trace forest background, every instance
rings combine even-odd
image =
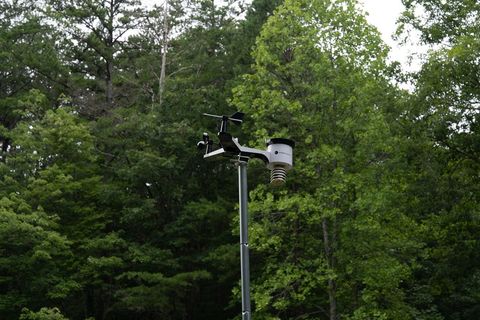
[[[388,49],[355,0],[265,0],[216,2],[211,0],[170,0],[166,12],[164,5],[147,9],[135,0],[0,0],[0,319],[120,319],[240,319],[237,183],[234,165],[227,162],[205,162],[194,146],[206,129],[213,137],[216,124],[201,113],[229,114],[238,109],[248,115],[242,128],[232,128],[242,143],[263,148],[265,138],[283,136],[296,140],[295,165],[284,188],[272,189],[267,185],[268,173],[261,163],[250,163],[252,299],[255,319],[395,319],[447,320],[480,319],[480,113],[480,4],[475,0],[403,0],[405,10],[398,22],[398,41],[409,39],[409,32],[419,32],[421,42],[433,46],[418,72],[405,73],[398,62],[387,60]]]

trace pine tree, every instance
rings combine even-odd
[[[129,32],[135,31],[140,25],[145,14],[140,6],[140,1],[135,0],[83,1],[60,1],[52,0],[47,2],[46,14],[54,19],[65,31],[64,43],[65,55],[74,77],[75,86],[79,88],[71,94],[77,100],[81,111],[88,116],[97,117],[113,107],[120,92],[114,92],[114,85],[116,70],[116,56],[123,50],[123,46]],[[103,96],[103,103],[97,98],[96,94]]]

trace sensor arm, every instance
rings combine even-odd
[[[204,159],[209,160],[215,160],[219,158],[233,158],[231,157],[237,155],[240,157],[244,157],[261,159],[265,164],[269,164],[269,154],[267,151],[263,151],[256,149],[245,147],[241,147],[239,153],[235,154],[231,152],[225,151],[222,147],[216,150],[204,155]]]
[[[241,148],[241,152],[240,156],[245,156],[251,158],[256,158],[260,159],[266,163],[264,164],[268,164],[270,160],[270,154],[268,151],[264,151],[257,149],[242,146]]]
[[[205,154],[204,157],[206,159],[210,159],[212,160],[221,157],[226,157],[230,158],[235,155],[251,158],[256,158],[260,159],[266,163],[264,164],[268,164],[270,159],[268,151],[261,150],[242,146],[238,143],[238,139],[232,137],[230,134],[221,132],[220,131],[219,136],[221,148],[211,152]]]

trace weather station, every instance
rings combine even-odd
[[[240,112],[235,112],[232,116],[221,115],[223,116],[204,113],[203,115],[215,118],[220,120],[218,135],[218,143],[214,143],[206,132],[203,135],[202,140],[196,144],[199,149],[205,150],[204,159],[210,160],[217,159],[228,159],[236,162],[238,169],[239,197],[240,231],[240,249],[241,271],[242,315],[242,320],[251,320],[250,287],[250,277],[248,235],[248,203],[247,170],[248,161],[255,158],[262,160],[271,172],[270,179],[270,184],[275,187],[285,184],[287,175],[287,171],[291,169],[293,165],[293,149],[295,145],[294,141],[286,138],[271,138],[266,143],[266,150],[251,148],[240,145],[239,140],[227,132],[229,122],[239,126],[243,123],[244,113]]]

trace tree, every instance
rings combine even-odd
[[[66,31],[64,47],[69,47],[71,51],[65,50],[69,65],[72,71],[77,77],[77,85],[86,84],[86,90],[73,95],[83,102],[80,106],[86,114],[96,116],[113,107],[115,98],[114,87],[116,55],[123,50],[122,45],[129,31],[130,33],[140,25],[144,13],[140,6],[140,2],[136,0],[123,0],[59,1],[47,1],[48,6],[46,12],[50,16],[54,18]],[[104,93],[103,110],[97,110],[100,108],[95,104],[101,104],[92,93]],[[96,82],[101,79],[104,83],[103,87]],[[94,99],[94,103],[84,103],[90,99]]]
[[[401,211],[395,209],[396,188],[401,188],[402,182],[394,179],[389,170],[394,157],[395,136],[390,132],[387,110],[397,91],[388,84],[389,70],[385,59],[387,51],[378,34],[359,12],[355,1],[285,1],[268,20],[257,40],[254,56],[253,74],[244,77],[245,84],[236,86],[232,103],[252,117],[252,138],[259,141],[269,137],[291,137],[301,146],[295,150],[295,169],[291,174],[288,190],[272,191],[260,186],[252,194],[253,230],[252,234],[253,260],[261,259],[253,295],[258,316],[265,319],[315,317],[324,314],[333,320],[342,316],[351,319],[409,319],[412,312],[401,286],[411,275],[412,265],[407,256],[420,245],[409,238],[417,226]]]
[[[250,67],[254,62],[251,54],[257,37],[260,33],[262,27],[268,18],[279,5],[283,3],[283,0],[254,0],[248,8],[246,12],[245,20],[239,22],[239,31],[237,37],[237,42],[234,49],[235,55],[231,58],[235,59],[235,67],[239,70],[235,71],[240,75],[250,72]]]
[[[425,206],[419,205],[417,209],[420,214],[418,218],[426,228],[425,240],[429,245],[428,253],[421,261],[421,270],[417,282],[429,291],[432,302],[445,319],[474,319],[479,316],[478,301],[478,291],[473,283],[478,283],[478,270],[477,266],[479,242],[476,235],[479,230],[477,205],[480,199],[478,187],[479,158],[478,133],[479,108],[480,104],[479,77],[480,66],[477,55],[480,45],[478,33],[480,26],[478,18],[480,10],[478,3],[474,1],[455,1],[446,3],[441,1],[403,1],[407,9],[402,18],[403,28],[413,28],[421,32],[421,40],[425,43],[435,45],[421,69],[415,76],[417,86],[408,111],[408,115],[429,148],[428,164],[421,165],[424,174],[411,184]],[[423,9],[425,16],[417,15],[419,7]],[[425,190],[425,185],[429,185],[429,191]]]
[[[59,34],[46,25],[42,18],[33,13],[36,7],[34,3],[27,1],[1,1],[0,5],[2,9],[0,15],[1,24],[0,31],[0,125],[0,142],[3,162],[6,158],[11,142],[7,137],[9,131],[13,129],[21,120],[41,117],[46,109],[55,105],[59,97],[68,85],[66,79],[66,71],[60,60],[56,50],[56,43]]]
[[[205,226],[205,221],[200,219],[201,213],[184,209],[195,197],[199,197],[200,188],[196,162],[192,158],[191,144],[179,143],[178,136],[194,138],[194,133],[188,122],[177,118],[174,113],[164,117],[175,120],[167,124],[161,115],[148,109],[145,113],[139,108],[119,108],[113,112],[114,116],[99,119],[95,131],[99,150],[108,150],[103,159],[102,167],[109,189],[103,196],[115,213],[113,217],[115,228],[120,232],[123,240],[122,247],[128,251],[121,255],[124,264],[114,282],[119,286],[115,288],[115,297],[116,303],[111,315],[152,319],[160,317],[167,319],[183,318],[198,306],[187,303],[192,296],[198,297],[199,283],[205,283],[211,276],[201,260],[206,253],[202,251],[213,246],[212,242],[203,244],[196,230]]]
[[[0,314],[6,319],[15,319],[22,307],[28,306],[37,308],[47,303],[53,303],[65,298],[70,290],[77,288],[77,284],[69,279],[68,274],[64,272],[67,260],[71,254],[69,241],[59,233],[58,217],[46,213],[41,208],[33,209],[14,192],[8,196],[3,196],[0,202],[0,251],[2,255],[0,266],[2,277],[0,283],[1,290],[0,299]]]
[[[42,308],[37,312],[33,312],[27,309],[22,310],[22,315],[20,316],[20,320],[67,320],[61,313],[59,309],[57,308]]]
[[[400,24],[401,30],[406,30],[409,26],[414,28],[421,32],[421,40],[426,43],[441,43],[445,41],[453,44],[465,36],[475,36],[476,31],[478,31],[478,14],[480,9],[480,5],[474,0],[466,0],[468,1],[457,0],[446,2],[438,0],[403,0],[402,2],[406,9],[400,20]],[[421,10],[426,14],[423,16],[418,14]]]

